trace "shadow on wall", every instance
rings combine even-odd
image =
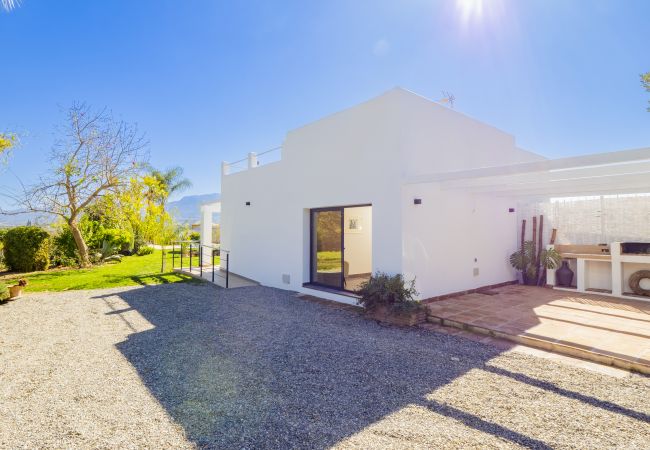
[[[288,292],[262,287],[255,287],[226,290],[207,284],[178,284],[150,286],[98,297],[111,306],[111,297],[118,296],[150,322],[155,328],[135,333],[117,347],[136,369],[144,383],[177,423],[183,427],[188,438],[199,446],[231,448],[271,447],[278,448],[324,448],[329,447],[408,405],[419,405],[474,429],[527,447],[550,448],[546,443],[446,404],[427,399],[427,395],[474,368],[484,368],[486,362],[499,354],[499,350],[459,338],[422,331],[380,326],[352,312],[338,310],[295,298]],[[450,352],[462,352],[460,361],[450,361]]]

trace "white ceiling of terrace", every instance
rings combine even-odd
[[[414,184],[435,182],[440,184],[442,189],[463,190],[479,193],[487,193],[506,197],[521,196],[529,197],[612,194],[650,192],[650,148],[639,149],[517,164],[512,165],[433,174],[416,177],[406,180],[406,184]]]

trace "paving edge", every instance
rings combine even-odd
[[[479,326],[456,321],[431,315],[427,315],[428,322],[460,329],[497,338],[508,340],[520,344],[556,353],[579,358],[585,360],[640,373],[650,375],[650,365],[643,364],[617,357],[596,352],[565,344],[552,342],[524,335],[514,335],[491,329]]]

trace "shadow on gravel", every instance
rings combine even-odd
[[[480,367],[499,354],[499,350],[462,339],[419,330],[384,327],[348,311],[341,311],[295,298],[287,292],[260,286],[226,290],[208,284],[178,283],[161,286],[149,286],[100,297],[110,305],[111,297],[118,296],[153,325],[153,329],[135,333],[116,346],[137,370],[144,383],[177,423],[183,427],[188,438],[200,447],[223,447],[324,448],[329,447],[410,404],[417,404],[481,431],[524,446],[549,449],[545,443],[452,407],[425,399],[428,394],[474,368]]]

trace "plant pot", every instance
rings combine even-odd
[[[531,277],[529,276],[525,273],[523,273],[522,276],[522,281],[524,285],[532,286],[536,286],[537,285],[537,281],[536,277]]]
[[[570,268],[567,261],[563,259],[562,266],[555,272],[557,284],[564,287],[570,287],[572,284],[574,273]]]
[[[400,310],[392,308],[388,306],[378,306],[366,311],[366,316],[372,319],[385,323],[401,326],[414,326],[426,322],[426,310],[423,308],[415,308],[407,310]]]
[[[10,299],[19,298],[22,294],[24,287],[19,285],[14,285],[16,286],[11,286],[9,287]]]

